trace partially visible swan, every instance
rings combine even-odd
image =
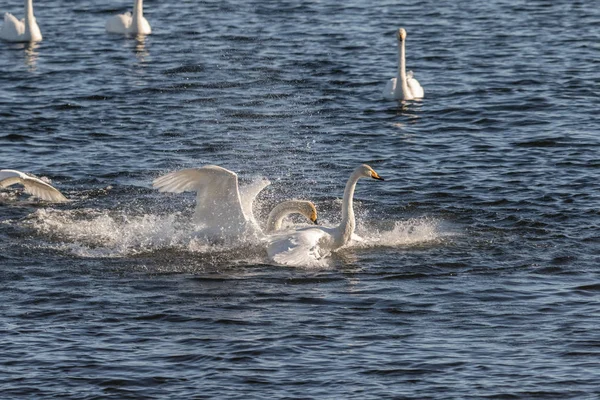
[[[300,214],[304,216],[315,224],[317,224],[317,211],[314,204],[312,202],[303,200],[289,200],[281,203],[274,207],[269,214],[265,230],[265,233],[272,233],[281,229],[284,218],[291,214]]]
[[[134,34],[147,35],[151,33],[151,26],[143,15],[143,0],[135,0],[133,10],[133,14],[130,12],[114,16],[108,19],[106,23],[106,29],[108,33],[127,34],[129,33]]]
[[[382,95],[387,99],[406,100],[418,99],[424,97],[424,91],[419,83],[413,76],[413,72],[411,71],[406,72],[405,59],[405,40],[407,35],[405,29],[401,28],[397,32],[399,55],[399,61],[398,74],[396,78],[391,78],[387,83]]]
[[[24,186],[24,191],[40,199],[52,202],[68,202],[67,198],[63,195],[55,188],[42,180],[28,174],[15,170],[0,170],[0,188],[4,188],[16,184],[20,184]]]
[[[42,35],[33,13],[33,7],[32,0],[25,0],[25,18],[20,21],[10,13],[5,13],[4,18],[4,23],[0,31],[0,39],[11,42],[38,42],[42,40]]]
[[[161,192],[167,192],[180,193],[186,191],[193,191],[197,192],[194,222],[202,226],[207,234],[227,237],[247,234],[249,230],[258,233],[262,232],[254,216],[252,208],[255,199],[260,191],[271,183],[267,180],[262,180],[239,188],[237,174],[219,166],[210,165],[200,168],[192,168],[173,172],[157,178],[153,182],[153,186]],[[303,201],[292,201],[283,203],[271,212],[267,226],[267,231],[275,230],[279,228],[284,217],[292,213],[299,213],[316,223],[317,218],[316,209],[308,205]]]
[[[323,265],[325,259],[331,252],[344,246],[352,239],[355,228],[355,218],[353,208],[353,197],[356,185],[360,178],[371,178],[379,180],[385,180],[369,166],[364,164],[356,168],[347,182],[344,193],[342,209],[342,221],[337,227],[313,227],[300,229],[290,234],[273,235],[269,240],[267,251],[270,259],[279,264],[291,266],[312,266]]]

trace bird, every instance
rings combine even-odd
[[[34,176],[20,171],[5,169],[0,171],[0,188],[5,188],[17,184],[23,185],[24,191],[42,200],[59,203],[68,201],[68,199],[58,190],[49,184]]]
[[[347,245],[353,237],[356,225],[353,207],[353,198],[356,185],[360,178],[370,178],[383,181],[384,180],[373,168],[363,163],[355,169],[348,180],[345,188],[342,206],[342,219],[340,225],[333,227],[322,227],[324,226],[302,228],[290,233],[287,232],[279,235],[273,235],[269,240],[267,247],[268,256],[274,262],[281,265],[302,267],[303,266],[323,266],[327,261],[327,257],[334,251]]]
[[[151,26],[143,15],[143,0],[134,0],[133,13],[129,12],[111,17],[107,20],[105,27],[107,32],[119,34],[131,34],[146,35],[151,34]]]
[[[400,28],[397,33],[399,54],[399,60],[398,73],[397,77],[389,79],[383,92],[384,98],[391,100],[409,100],[424,98],[424,91],[419,82],[415,79],[412,71],[406,72],[405,51],[406,31],[404,28]]]
[[[204,232],[212,236],[239,237],[252,232],[264,235],[254,215],[252,209],[255,198],[262,190],[271,183],[267,180],[260,180],[239,188],[237,174],[220,166],[208,165],[200,168],[193,168],[172,172],[157,178],[153,181],[153,186],[161,192],[167,192],[180,193],[186,191],[193,191],[197,193],[195,210],[193,219],[196,224],[202,226]],[[300,213],[316,224],[317,214],[314,204],[306,201],[289,201],[276,206],[270,214],[266,231],[271,232],[280,228],[282,219],[291,213]]]
[[[303,200],[288,200],[280,203],[271,210],[268,217],[265,229],[265,233],[272,233],[276,231],[281,230],[283,221],[289,214],[300,214],[304,216],[316,225],[318,225],[317,211],[315,205],[311,201]]]
[[[25,0],[25,18],[19,21],[16,17],[9,13],[5,13],[4,18],[4,22],[0,31],[0,39],[10,42],[37,42],[42,41],[42,35],[33,13],[33,5],[32,0]]]

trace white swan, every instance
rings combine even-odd
[[[40,199],[52,202],[68,202],[67,198],[63,195],[55,188],[42,180],[28,174],[15,170],[0,170],[0,188],[4,188],[16,184],[20,184],[24,186],[24,191]]]
[[[125,34],[129,33],[134,34],[147,35],[151,33],[151,26],[143,15],[143,0],[135,0],[133,10],[133,14],[130,12],[114,16],[108,19],[106,23],[106,31],[110,33]]]
[[[397,32],[399,55],[399,61],[398,74],[396,78],[392,78],[388,81],[382,95],[387,99],[406,100],[418,99],[424,97],[424,91],[419,83],[413,76],[413,72],[411,71],[406,72],[405,59],[405,40],[407,35],[405,29],[401,28]]]
[[[267,250],[269,256],[275,263],[291,266],[312,266],[323,265],[325,259],[331,252],[344,246],[352,239],[355,228],[355,218],[353,208],[353,197],[356,185],[360,178],[371,178],[384,181],[369,165],[361,165],[354,170],[345,187],[342,209],[342,222],[336,227],[313,227],[300,229],[290,234],[273,235],[270,239]]]
[[[273,208],[270,213],[266,224],[265,233],[272,233],[281,229],[283,221],[289,214],[300,214],[304,216],[315,224],[318,224],[317,219],[317,211],[315,206],[312,202],[303,200],[291,200],[289,201],[284,201]]]
[[[258,233],[262,233],[253,213],[252,207],[255,199],[260,191],[271,183],[267,180],[262,180],[239,188],[237,174],[219,166],[210,165],[200,168],[195,168],[176,171],[157,178],[153,182],[153,186],[161,192],[167,192],[180,193],[186,191],[193,191],[197,192],[194,222],[203,226],[205,233],[222,237],[240,236],[248,233],[248,230]],[[307,205],[305,201],[290,201],[282,204],[271,212],[267,226],[267,231],[278,229],[281,225],[283,218],[291,213],[299,213],[316,223],[317,218],[316,209]]]
[[[20,21],[10,13],[5,13],[4,18],[4,23],[0,31],[0,39],[11,42],[38,42],[42,40],[42,35],[33,13],[33,7],[32,0],[25,0],[25,18]]]

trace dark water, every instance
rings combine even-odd
[[[34,6],[45,41],[33,46],[0,44],[0,167],[24,170],[47,177],[74,202],[47,206],[7,192],[0,208],[0,389],[2,398],[218,398],[241,399],[288,398],[367,399],[400,398],[596,399],[600,394],[600,274],[599,194],[600,8],[592,1],[474,1],[443,4],[433,1],[411,3],[346,1],[298,2],[145,2],[145,11],[154,33],[143,41],[104,33],[104,20],[127,7],[127,2],[47,1]],[[250,243],[211,247],[198,242],[183,228],[193,205],[193,196],[159,194],[150,187],[153,177],[179,168],[217,164],[238,172],[242,180],[264,175],[274,182],[258,199],[263,216],[276,201],[296,197],[315,200],[323,222],[337,222],[344,183],[354,167],[365,161],[375,168],[387,182],[360,182],[356,192],[360,234],[380,241],[375,245],[348,248],[334,257],[331,269],[292,269],[270,265],[261,247]],[[395,29],[407,28],[407,63],[426,90],[424,101],[401,104],[382,100],[381,92],[396,68]],[[13,1],[1,9],[23,16],[22,3]]]

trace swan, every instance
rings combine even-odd
[[[133,13],[129,12],[111,17],[106,21],[106,31],[110,33],[125,34],[129,33],[134,34],[147,35],[151,33],[151,26],[143,15],[143,0],[134,0]]]
[[[24,191],[40,199],[52,202],[68,202],[67,198],[63,195],[55,188],[49,184],[31,175],[15,170],[0,170],[0,188],[5,188],[15,184],[20,184],[24,186]]]
[[[345,188],[342,207],[342,221],[337,227],[312,227],[299,229],[292,233],[288,233],[272,236],[267,246],[267,252],[271,260],[278,264],[290,266],[312,266],[323,265],[326,257],[332,252],[346,245],[354,237],[355,219],[353,208],[353,197],[356,185],[360,178],[370,178],[383,181],[384,179],[368,165],[364,164],[356,168],[348,180]]]
[[[0,39],[11,42],[38,42],[42,40],[42,35],[33,13],[33,5],[32,0],[25,0],[25,18],[20,21],[10,13],[5,13],[4,18],[4,23],[0,31]]]
[[[405,40],[407,35],[405,28],[400,28],[397,33],[399,53],[399,61],[398,74],[396,78],[392,78],[388,81],[382,95],[387,99],[392,100],[409,100],[423,98],[424,96],[424,91],[420,84],[413,76],[413,72],[411,71],[406,72],[405,59]]]
[[[316,225],[318,224],[317,213],[316,207],[312,202],[303,200],[291,200],[289,201],[284,201],[273,208],[270,213],[266,224],[265,233],[272,233],[281,229],[284,218],[291,214],[302,214]]]
[[[215,165],[209,165],[201,168],[193,168],[172,172],[157,178],[153,182],[153,186],[161,192],[167,192],[180,193],[186,191],[193,191],[197,192],[194,222],[203,226],[209,235],[228,236],[237,236],[247,234],[248,230],[262,233],[252,211],[253,202],[260,191],[271,183],[267,180],[262,180],[240,187],[238,185],[238,177],[236,173]],[[315,224],[317,220],[317,213],[313,203],[305,201],[287,201],[274,208],[269,216],[266,231],[271,232],[280,228],[282,220],[291,213],[298,213],[305,216]]]

